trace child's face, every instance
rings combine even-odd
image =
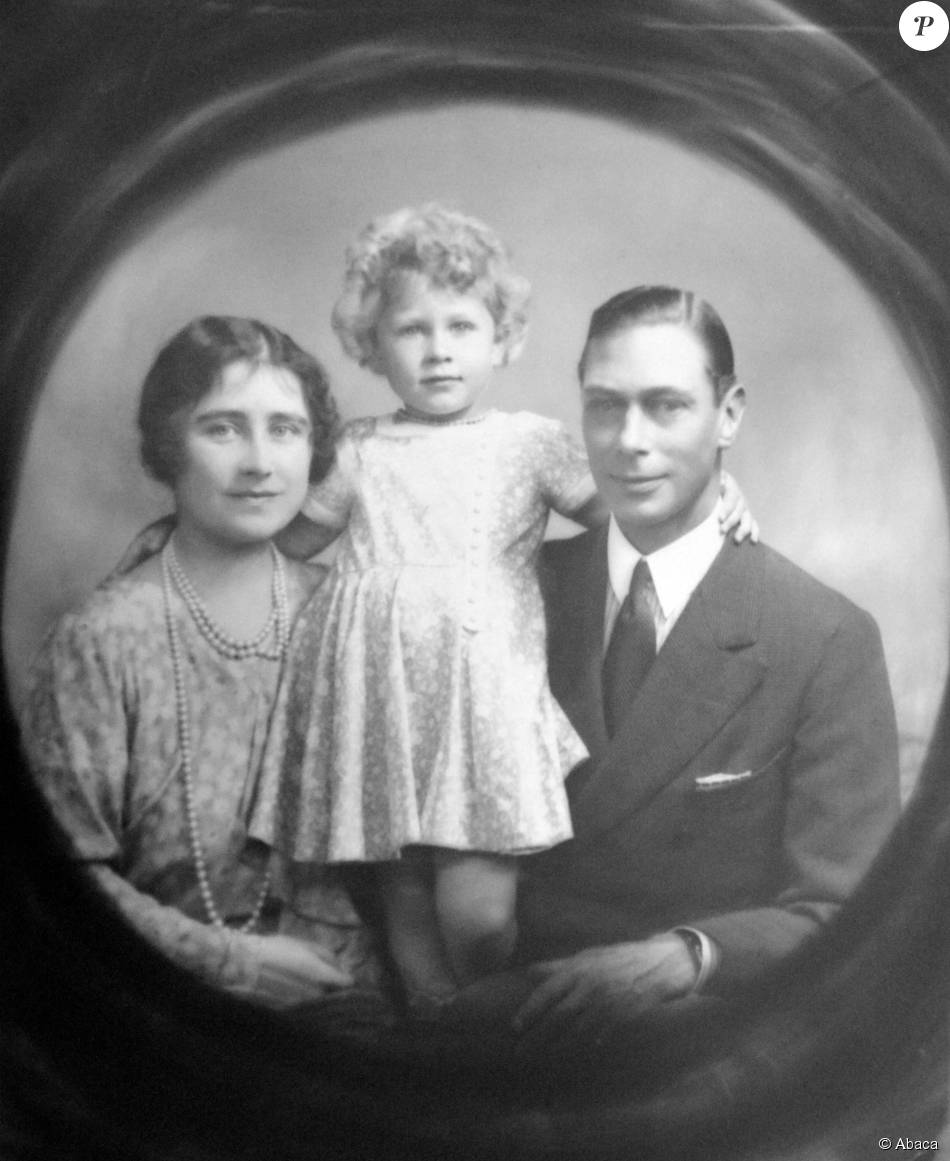
[[[504,361],[504,347],[496,338],[494,319],[482,299],[475,293],[460,293],[436,286],[422,274],[408,273],[401,277],[391,294],[377,324],[374,370],[384,374],[408,411],[442,418],[472,412],[490,379],[492,370]]]

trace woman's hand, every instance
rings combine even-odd
[[[119,562],[106,578],[110,580],[130,572],[139,565],[159,552],[163,549],[175,527],[176,517],[172,514],[156,520],[138,533],[123,554]]]
[[[269,935],[246,935],[241,938],[253,941],[253,949],[260,965],[260,972],[254,991],[254,998],[272,1007],[281,1008],[314,1001],[325,996],[328,992],[353,987],[355,980],[335,964],[327,953],[317,945],[282,934]]]
[[[719,501],[720,527],[724,535],[731,533],[735,542],[740,543],[747,538],[754,544],[759,542],[759,526],[750,511],[746,500],[734,478],[727,472],[722,472]]]

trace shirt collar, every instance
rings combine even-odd
[[[662,615],[666,619],[683,607],[709,568],[722,546],[724,538],[719,526],[718,504],[709,516],[693,529],[668,545],[646,556]],[[633,571],[642,554],[628,541],[611,514],[608,531],[607,553],[610,584],[618,603],[622,603],[628,592]]]

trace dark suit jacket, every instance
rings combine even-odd
[[[520,898],[521,958],[533,960],[567,954],[583,947],[639,938],[680,925],[694,925],[716,940],[722,955],[713,990],[725,991],[794,949],[831,917],[865,872],[898,814],[898,764],[894,713],[879,633],[870,616],[766,546],[726,543],[674,626],[613,740],[605,734],[601,690],[603,623],[607,581],[605,528],[546,546],[542,566],[549,617],[550,685],[593,756],[567,778],[576,838],[551,851],[525,859]],[[716,772],[749,776],[705,788],[696,780]]]

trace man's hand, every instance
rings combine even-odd
[[[671,933],[656,936],[648,940],[588,949],[567,958],[534,965],[528,973],[537,982],[533,992],[513,1017],[512,1026],[521,1039],[521,1048],[527,1053],[553,1050],[555,1045],[566,1047],[579,1041],[597,1046],[609,1030],[666,1001],[688,994],[696,981],[696,969],[686,944],[679,936]]]

